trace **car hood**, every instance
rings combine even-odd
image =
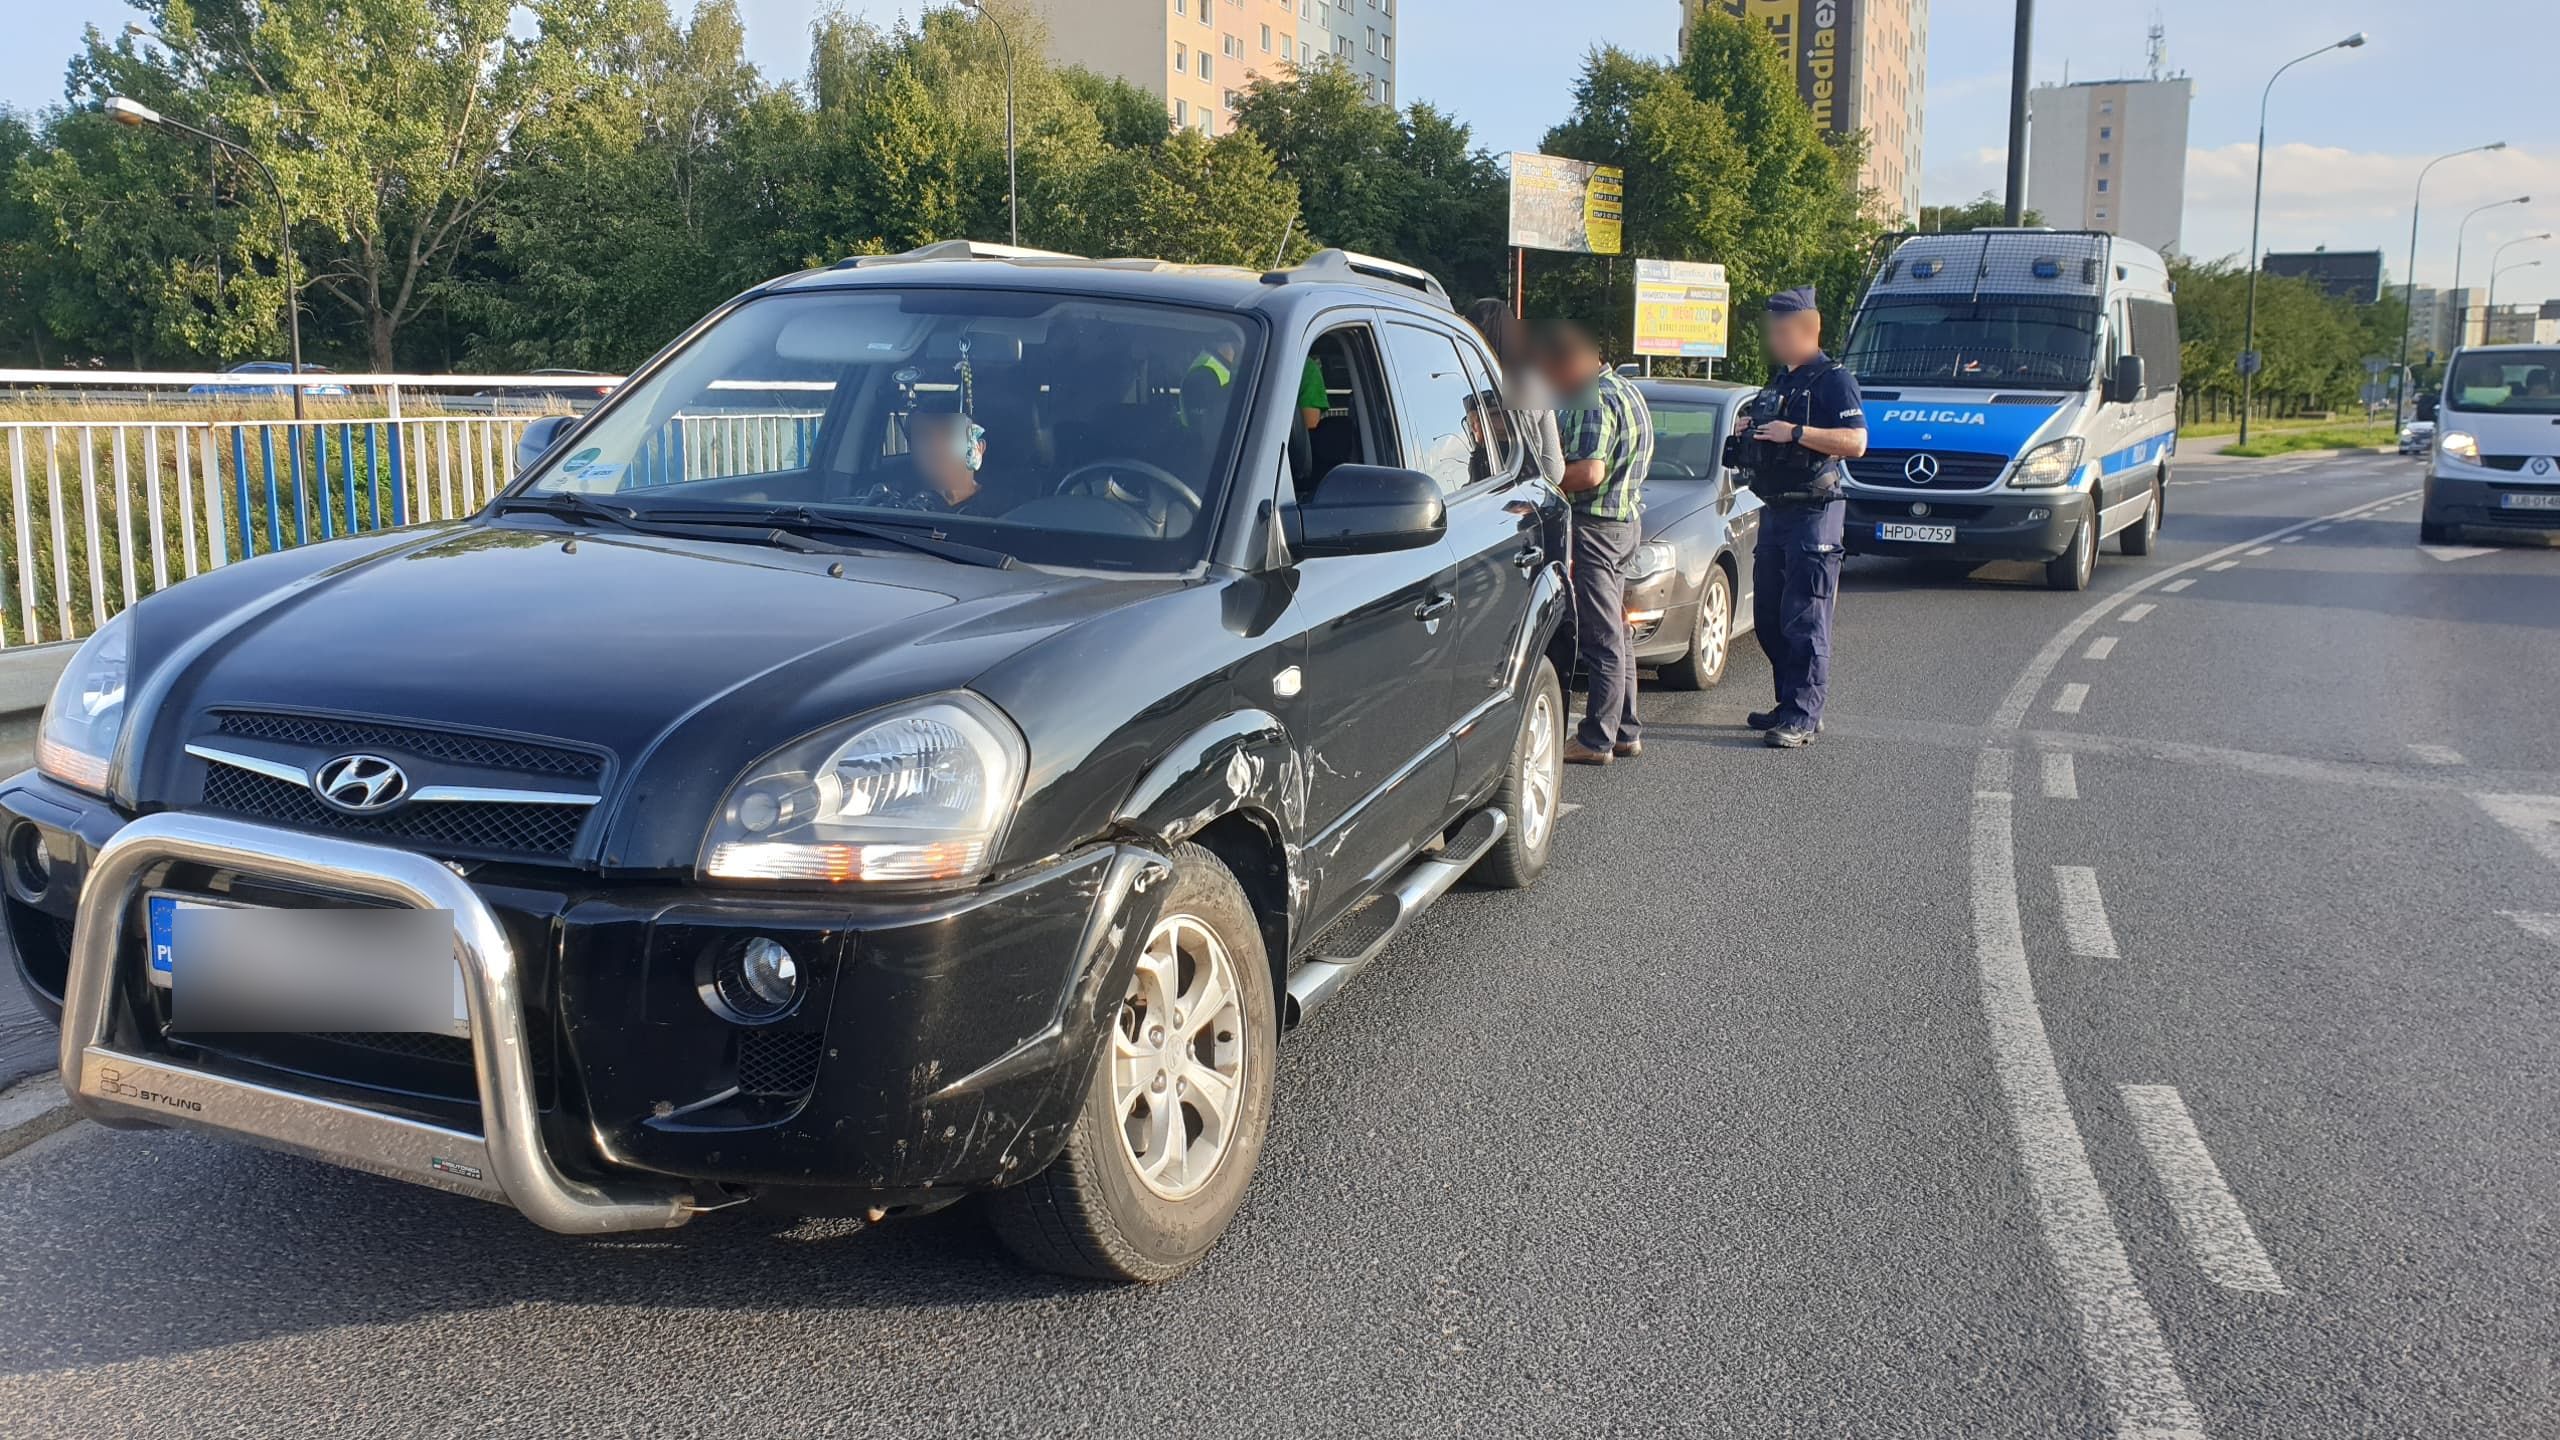
[[[144,804],[192,802],[183,747],[209,730],[213,711],[270,710],[317,713],[562,740],[610,752],[621,791],[707,784],[692,771],[718,770],[722,788],[751,760],[809,731],[908,696],[959,687],[1023,646],[1166,584],[969,566],[924,556],[800,554],[750,545],[571,530],[549,521],[471,524],[394,538],[368,537],[232,566],[138,607],[137,662],[148,669],[138,697],[126,755],[141,757],[132,787]]]

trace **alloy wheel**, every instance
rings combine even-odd
[[[1559,723],[1556,704],[1548,689],[1539,689],[1526,722],[1522,748],[1522,792],[1525,802],[1520,822],[1527,849],[1533,854],[1541,848],[1554,817],[1560,783]]]
[[[1161,918],[1151,932],[1127,992],[1113,1037],[1113,1100],[1126,1152],[1142,1185],[1162,1198],[1182,1201],[1207,1185],[1236,1137],[1245,1086],[1244,1018],[1234,963],[1224,942],[1198,917],[1180,914]]]
[[[1720,675],[1725,665],[1730,636],[1732,599],[1730,586],[1722,581],[1720,570],[1714,572],[1701,603],[1698,645],[1698,669],[1702,683]]]

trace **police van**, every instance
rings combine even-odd
[[[2080,591],[2090,584],[2098,548],[2112,536],[2126,555],[2150,554],[2161,522],[2178,416],[2179,330],[2169,276],[2157,252],[2106,233],[2005,229],[1909,236],[1894,244],[1856,314],[1842,358],[1864,390],[1869,449],[1848,465],[1845,545],[1851,553],[1979,561],[2041,561],[2050,588]]]

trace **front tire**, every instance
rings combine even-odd
[[[2142,518],[2121,533],[2119,539],[2121,553],[2130,557],[2150,556],[2154,551],[2162,520],[2165,492],[2164,483],[2156,477],[2146,510]]]
[[[1659,678],[1667,688],[1688,691],[1704,690],[1720,683],[1729,657],[1733,612],[1733,587],[1721,564],[1711,565],[1687,649],[1681,658],[1658,669]]]
[[[1553,666],[1542,658],[1530,680],[1512,760],[1491,803],[1505,812],[1509,823],[1502,836],[1472,868],[1471,877],[1480,884],[1499,889],[1522,889],[1535,882],[1550,857],[1562,783],[1562,751],[1567,730],[1562,691]]]
[[[1213,1247],[1239,1209],[1268,1131],[1276,1055],[1277,1026],[1272,974],[1255,917],[1240,885],[1213,853],[1194,843],[1174,852],[1174,879],[1132,978],[1063,1153],[1041,1174],[984,1197],[985,1213],[996,1234],[1019,1259],[1038,1269],[1092,1279],[1155,1284],[1182,1275]]]
[[[2085,591],[2093,579],[2097,544],[2095,503],[2093,498],[2090,516],[2081,522],[2068,549],[2060,556],[2045,564],[2045,578],[2048,589],[2059,591]]]

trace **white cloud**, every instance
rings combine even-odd
[[[2428,158],[2289,143],[2271,148],[2267,156],[2263,246],[2269,249],[2383,249],[2395,280],[2406,277],[2410,196]],[[2539,203],[2487,211],[2469,224],[2465,283],[2483,282],[2490,248],[2522,235],[2560,229],[2560,154],[2518,149],[2462,156],[2437,165],[2427,178],[2417,277],[2423,283],[2446,285],[2453,277],[2455,228],[2465,213],[2490,201],[2532,195]],[[2240,255],[2247,251],[2255,147],[2236,144],[2189,150],[2185,248],[2199,256]]]

